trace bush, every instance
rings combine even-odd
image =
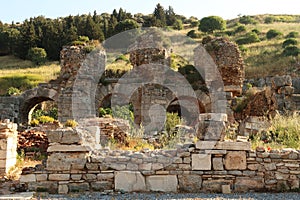
[[[252,18],[254,17],[249,16],[245,16],[245,15],[239,18],[239,23],[243,24],[247,24],[245,25],[250,24],[257,24],[257,21]]]
[[[248,48],[243,45],[239,45],[239,48],[242,53],[245,53],[249,51],[249,48]]]
[[[39,124],[39,120],[35,119],[34,119],[30,121],[30,125],[34,127],[38,126]]]
[[[300,52],[300,49],[296,46],[287,46],[283,51],[283,55],[286,56],[298,56]]]
[[[12,87],[11,87],[7,89],[7,93],[6,94],[10,96],[13,95],[17,95],[21,94],[21,92],[18,88]]]
[[[28,55],[28,59],[35,63],[37,65],[38,65],[42,64],[46,62],[47,54],[45,50],[46,49],[35,47],[30,49],[29,48]]]
[[[79,36],[78,41],[81,41],[86,43],[90,41],[88,36]]]
[[[200,20],[199,29],[200,31],[209,33],[213,33],[213,31],[218,30],[222,30],[226,29],[226,21],[221,18],[222,17],[216,16],[208,16],[210,17],[205,17]]]
[[[67,120],[65,124],[66,127],[69,127],[74,128],[79,124],[74,120]]]
[[[188,32],[187,35],[188,37],[195,38],[201,38],[201,33],[200,33],[195,30],[192,30]]]
[[[103,117],[107,115],[112,115],[112,109],[110,108],[104,108],[100,107],[99,110],[99,117]]]
[[[296,39],[290,38],[286,40],[285,40],[282,45],[283,49],[284,48],[288,46],[295,45],[295,47],[298,43]]]
[[[177,19],[174,23],[172,27],[174,28],[172,29],[178,30],[182,30],[183,29],[183,25],[181,20],[179,19]]]
[[[246,30],[246,26],[245,25],[241,25],[237,27],[234,32],[235,34],[238,33],[245,32]]]
[[[293,32],[288,33],[286,37],[287,38],[297,38],[299,35],[299,33],[295,31],[291,31]]]
[[[272,39],[278,37],[282,35],[282,33],[277,30],[273,29],[270,29],[267,33],[266,35],[267,39]]]
[[[239,45],[248,44],[253,43],[261,41],[260,40],[256,33],[253,32],[249,32],[242,37],[237,39],[236,42]]]
[[[49,123],[53,123],[54,122],[54,118],[47,116],[43,116],[45,115],[38,117],[37,120],[42,124]]]
[[[275,22],[276,21],[277,21],[276,17],[274,16],[269,16],[265,18],[264,23],[269,24],[271,24]]]
[[[257,35],[261,33],[258,29],[252,29],[251,32],[253,32],[257,34]]]

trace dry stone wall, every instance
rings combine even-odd
[[[185,145],[175,150],[156,150],[152,151],[145,149],[139,152],[133,151],[101,149],[93,152],[87,147],[81,145],[77,135],[69,131],[62,134],[54,131],[53,136],[58,135],[60,139],[54,139],[47,150],[49,154],[46,167],[40,166],[22,175],[20,181],[31,191],[47,191],[51,193],[66,193],[90,191],[110,192],[115,191],[134,192],[156,191],[165,192],[221,192],[276,191],[295,190],[299,189],[300,171],[300,152],[289,149],[279,151],[275,150],[267,151],[262,148],[258,148],[254,152],[250,147],[250,142],[231,142],[199,141],[195,144]]]

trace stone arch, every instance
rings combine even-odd
[[[56,90],[48,88],[42,87],[37,87],[30,90],[25,91],[21,96],[21,97],[23,100],[21,105],[20,106],[20,112],[19,119],[20,123],[25,124],[27,124],[29,121],[29,114],[32,109],[38,104],[47,101],[53,101],[57,102],[58,97],[58,93]]]

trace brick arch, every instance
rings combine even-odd
[[[41,87],[37,87],[30,90],[25,91],[21,96],[22,100],[23,100],[21,105],[20,106],[20,112],[19,119],[20,123],[25,124],[27,124],[29,121],[29,114],[30,112],[36,105],[45,101],[53,101],[57,102],[58,97],[58,93],[56,90],[48,88]]]

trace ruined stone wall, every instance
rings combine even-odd
[[[8,119],[12,121],[13,122],[18,123],[19,119],[20,107],[20,97],[16,97],[12,96],[13,97],[0,97],[0,120]]]
[[[225,91],[229,91],[235,94],[241,94],[244,78],[245,78],[244,63],[237,45],[225,38],[214,38],[207,42],[204,42],[204,46],[218,67],[222,77],[225,87]]]
[[[48,149],[49,156],[45,168],[40,166],[28,173],[23,173],[20,180],[30,191],[47,191],[51,193],[66,193],[90,191],[99,191],[103,192],[118,191],[130,192],[134,191],[191,192],[221,192],[225,193],[234,192],[261,191],[286,191],[299,189],[300,171],[300,152],[293,150],[272,150],[268,151],[262,148],[258,148],[254,152],[250,147],[250,143],[244,142],[229,142],[199,141],[194,145],[189,145],[173,150],[159,150],[151,151],[146,149],[140,152],[120,150],[111,151],[107,149],[98,150],[93,152],[87,147],[80,145],[77,135],[70,132],[65,135],[60,132],[55,134],[60,138],[53,138]]]
[[[18,132],[17,131],[17,125],[13,123],[12,123],[7,119],[2,122],[0,120],[0,177],[3,177],[10,169],[12,167],[16,164],[17,150],[17,136]]]

